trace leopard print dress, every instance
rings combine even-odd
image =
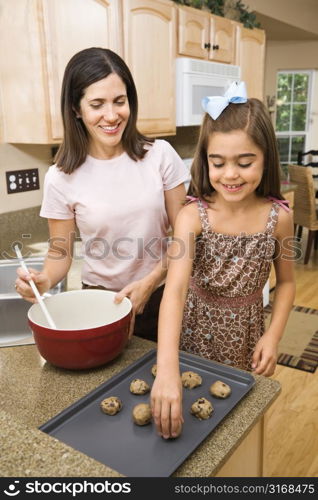
[[[202,229],[202,234],[196,239],[196,249],[190,285],[185,306],[180,343],[180,349],[213,360],[251,371],[252,355],[257,342],[264,332],[264,322],[262,290],[268,278],[275,249],[275,240],[273,235],[278,218],[279,204],[273,201],[264,232],[252,234],[228,235],[214,232],[209,222],[206,208],[202,200],[197,200]]]

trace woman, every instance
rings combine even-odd
[[[56,164],[50,167],[45,179],[44,194],[40,215],[49,219],[50,245],[43,269],[40,273],[33,270],[28,276],[19,268],[15,287],[23,298],[32,302],[36,301],[28,281],[31,276],[42,294],[66,276],[72,261],[72,248],[77,227],[82,240],[84,261],[82,272],[83,288],[96,287],[116,291],[116,301],[120,301],[126,296],[130,298],[136,318],[134,334],[156,340],[157,316],[166,272],[165,259],[166,236],[170,225],[173,229],[176,216],[185,198],[186,167],[167,141],[149,139],[138,132],[136,127],[138,103],[135,85],[130,72],[124,61],[110,49],[90,48],[73,55],[66,68],[62,86],[61,106],[64,129],[64,139],[56,156]]]

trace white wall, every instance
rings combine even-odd
[[[265,73],[265,95],[275,95],[276,91],[276,75],[279,70],[318,70],[318,41],[268,41],[266,50]],[[307,140],[307,149],[318,149],[318,72],[315,71],[314,85],[312,91],[312,106],[310,119],[309,134]]]
[[[265,72],[265,93],[271,95],[275,93],[276,85],[276,73],[278,70],[293,69],[318,69],[318,41],[267,41],[266,51]]]
[[[246,0],[245,4],[252,10],[285,23],[313,33],[318,33],[318,0]]]

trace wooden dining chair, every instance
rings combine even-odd
[[[308,228],[308,236],[307,245],[305,253],[304,264],[308,263],[314,240],[315,242],[315,248],[317,247],[318,227],[318,217],[315,199],[315,193],[312,168],[296,165],[288,165],[289,177],[290,182],[296,184],[297,186],[294,199],[294,225]]]

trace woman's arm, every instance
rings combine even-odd
[[[129,297],[133,304],[134,312],[137,314],[141,314],[146,304],[154,290],[160,285],[165,278],[167,271],[167,259],[165,254],[151,272],[142,279],[130,283],[121,290],[116,296],[116,302],[120,302],[125,296]],[[184,184],[181,184],[170,190],[165,191],[165,204],[169,222],[172,228],[174,228],[176,217],[185,200],[186,194]]]
[[[158,336],[157,365],[157,373],[151,394],[151,403],[155,422],[158,432],[166,438],[175,437],[180,434],[182,425],[182,390],[179,369],[179,343],[183,314],[192,268],[196,236],[202,231],[196,205],[194,204],[183,208],[177,217],[173,241],[168,250],[169,266],[163,298],[160,306]]]
[[[167,212],[169,222],[173,230],[174,229],[177,216],[185,201],[186,197],[186,192],[184,184],[180,184],[174,188],[164,191],[166,212]]]
[[[276,285],[270,324],[267,330],[261,338],[256,347],[253,357],[253,368],[255,364],[255,373],[269,376],[274,373],[277,360],[277,347],[279,342],[283,335],[286,325],[293,303],[295,295],[294,261],[295,255],[295,251],[293,247],[293,219],[291,211],[288,213],[280,209],[277,225],[276,238],[276,249],[274,259],[274,265],[276,277]]]
[[[24,272],[22,268],[17,269],[18,277],[16,281],[16,287],[18,292],[24,299],[34,303],[36,299],[30,286],[28,280],[32,278],[38,287],[40,294],[44,293],[54,286],[66,276],[69,270],[72,260],[72,256],[73,244],[75,236],[75,224],[74,219],[62,220],[50,219],[48,220],[50,240],[49,241],[49,247],[42,271],[37,271],[31,268],[29,275]]]

